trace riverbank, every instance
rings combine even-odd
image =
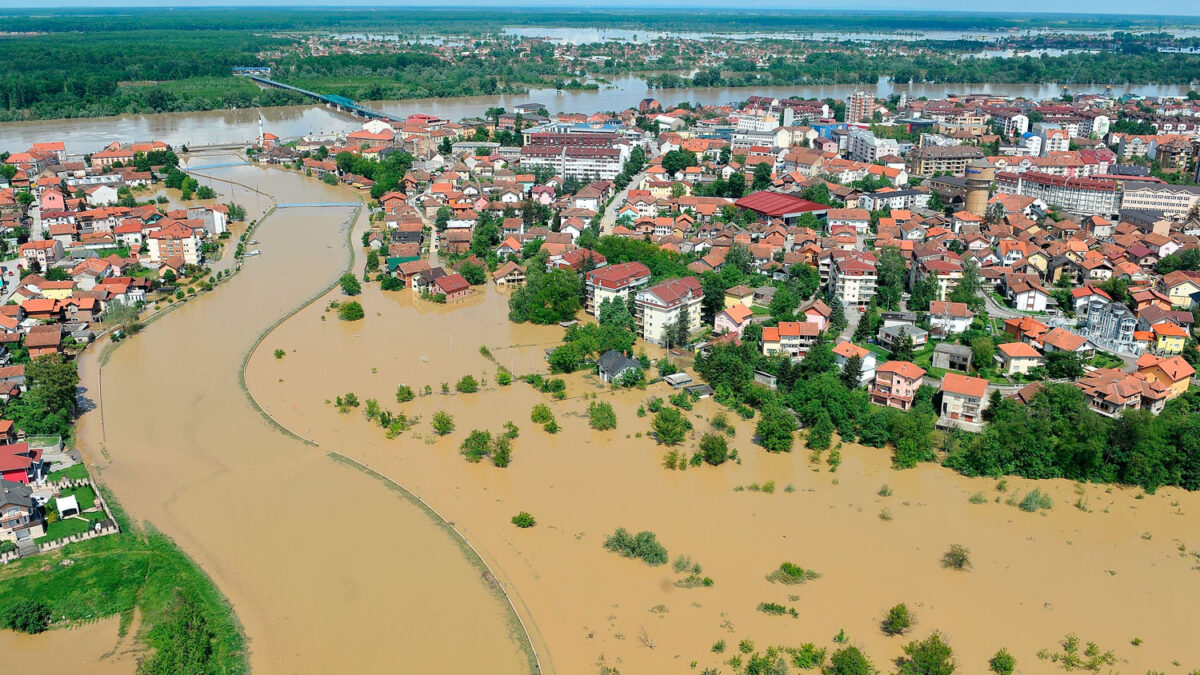
[[[232,609],[210,578],[168,537],[148,526],[143,530],[131,522],[106,489],[104,495],[122,532],[72,545],[0,566],[0,607],[25,598],[34,598],[48,606],[54,615],[51,634],[26,637],[23,642],[57,641],[62,633],[116,616],[120,618],[116,637],[107,650],[93,656],[97,644],[106,645],[105,637],[85,629],[88,638],[77,643],[64,636],[57,653],[88,657],[89,673],[93,664],[113,672],[131,672],[145,658],[142,673],[167,675],[186,667],[202,667],[205,672],[232,674],[248,672],[244,635]],[[179,660],[171,642],[194,639],[210,646],[211,652],[197,661]],[[197,609],[188,626],[173,626],[181,603],[193,603]],[[123,654],[114,657],[133,626],[133,633]]]
[[[282,208],[260,223],[255,235],[262,251],[216,291],[192,298],[111,353],[99,391],[100,363],[92,357],[81,363],[82,387],[100,397],[102,417],[92,411],[80,421],[79,446],[135,518],[149,521],[175,539],[224,592],[245,629],[250,669],[260,672],[336,672],[344,669],[524,673],[529,667],[488,584],[433,522],[375,479],[331,461],[325,453],[277,432],[245,403],[238,376],[244,354],[271,324],[313,293],[331,284],[347,266],[346,241],[353,208]],[[205,172],[271,194],[279,202],[345,202],[346,192],[295,173],[242,164]],[[472,635],[472,650],[456,647],[461,635]]]
[[[969,479],[933,464],[902,472],[891,468],[889,451],[844,443],[836,473],[822,454],[814,464],[805,450],[773,456],[752,443],[754,421],[734,423],[740,463],[664,470],[664,452],[648,435],[651,418],[636,415],[647,398],[672,393],[665,385],[617,393],[582,373],[565,376],[567,399],[558,402],[522,383],[500,388],[494,378],[500,365],[517,374],[545,371],[543,349],[561,340],[562,329],[508,323],[505,293],[492,289],[455,304],[436,305],[368,283],[359,299],[368,316],[354,324],[337,321],[317,302],[275,328],[247,365],[247,384],[268,413],[288,428],[396,480],[443,515],[475,547],[527,616],[540,655],[559,672],[589,672],[602,663],[625,672],[677,672],[690,665],[725,668],[740,639],[758,646],[810,643],[831,650],[841,629],[880,666],[901,655],[901,645],[939,629],[946,634],[964,671],[981,672],[997,649],[1008,648],[1024,673],[1052,668],[1036,656],[1072,633],[1114,652],[1123,672],[1183,672],[1200,664],[1200,653],[1187,631],[1188,601],[1200,588],[1195,569],[1200,545],[1190,524],[1200,506],[1200,495],[1169,488],[1149,496],[1136,489],[1049,481]],[[652,567],[608,553],[601,544],[617,527],[654,532],[672,559],[685,554],[715,581],[711,587],[685,588],[672,566]],[[473,428],[498,433],[509,420],[519,427],[509,468],[465,462],[458,447]],[[348,392],[419,420],[412,430],[390,440],[356,408],[343,415],[329,401]],[[431,394],[397,405],[396,384],[435,391],[467,374],[485,382],[479,394]],[[917,627],[905,637],[888,637],[878,627],[887,607],[905,601],[917,616]],[[814,569],[823,576],[802,586],[782,587],[764,578],[784,560]],[[590,430],[586,410],[592,395],[613,405],[619,423],[615,431]],[[708,398],[685,413],[697,430],[684,447],[688,455],[720,407]],[[968,573],[944,569],[938,561],[952,543],[967,546],[973,565]],[[1032,514],[1013,506],[1035,487],[1052,497],[1053,509]],[[528,418],[537,403],[549,405],[562,430],[550,436]],[[444,438],[431,433],[430,420],[439,409],[454,415],[456,429]],[[797,609],[796,618],[767,615],[756,608],[767,601]],[[519,510],[534,514],[536,527],[520,530],[508,521]],[[717,640],[730,645],[723,655],[711,651]],[[270,355],[276,347],[288,352],[282,360]]]
[[[981,93],[1038,100],[1058,98],[1062,92],[1057,84],[962,84],[899,85],[882,78],[873,85],[867,84],[689,88],[654,90],[640,77],[610,77],[614,86],[596,91],[557,91],[553,89],[530,89],[526,94],[373,101],[359,101],[367,107],[402,117],[416,111],[452,120],[482,116],[490,106],[509,109],[532,100],[543,102],[551,113],[568,112],[620,111],[636,105],[645,97],[662,97],[665,103],[687,102],[718,105],[756,95],[784,98],[788,97],[844,99],[856,90],[872,91],[878,97],[904,93],[909,98],[941,98],[948,94]],[[359,129],[363,120],[317,105],[305,105],[183,113],[131,114],[117,117],[0,123],[0,148],[15,152],[51,138],[65,141],[68,153],[81,155],[102,148],[114,139],[157,139],[174,146],[222,145],[237,142],[250,145],[258,135],[259,114],[265,119],[264,129],[283,138],[343,134]],[[1148,96],[1185,96],[1190,87],[1180,85],[1113,85],[1114,95],[1130,93]],[[1076,92],[1103,93],[1103,85],[1092,88],[1073,86]]]

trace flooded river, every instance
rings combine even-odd
[[[1016,655],[1019,672],[1051,672],[1055,667],[1035,656],[1072,633],[1115,652],[1119,672],[1189,672],[1200,663],[1191,617],[1200,589],[1200,496],[1168,488],[1143,498],[1138,490],[1009,479],[1001,492],[994,480],[965,478],[933,465],[897,472],[886,451],[845,444],[840,469],[831,474],[825,457],[814,465],[800,443],[792,454],[771,455],[752,444],[753,423],[739,423],[731,444],[742,456],[741,462],[676,471],[662,468],[663,449],[648,437],[650,418],[635,412],[646,397],[671,393],[661,382],[644,391],[615,393],[582,374],[566,376],[568,400],[556,402],[523,383],[495,386],[498,364],[520,373],[546,370],[542,350],[561,339],[561,328],[509,324],[504,293],[489,289],[457,304],[438,306],[371,284],[363,292],[366,320],[351,324],[335,321],[325,307],[340,291],[287,320],[267,337],[248,363],[247,382],[256,399],[283,425],[395,478],[454,522],[507,584],[545,663],[559,673],[595,673],[599,663],[630,673],[690,672],[724,665],[743,638],[758,646],[814,644],[833,650],[840,629],[885,669],[909,640],[940,630],[948,637],[963,673],[984,673],[987,659],[1003,646]],[[671,565],[653,567],[606,552],[601,543],[617,527],[655,532],[671,556],[688,555],[715,581],[711,588],[680,588]],[[508,420],[520,427],[509,468],[465,462],[458,446],[472,429],[499,432]],[[342,415],[328,401],[347,392],[422,419],[412,431],[390,440],[357,409]],[[887,608],[904,601],[916,616],[916,626],[906,637],[887,637],[878,628]],[[780,586],[764,578],[786,560],[815,570],[823,576],[800,586]],[[619,421],[616,431],[592,431],[585,413],[591,395],[613,403]],[[1006,502],[1036,487],[1052,494],[1055,506],[1046,514],[1026,513]],[[954,542],[968,547],[973,567],[964,573],[943,569],[939,559]],[[549,403],[563,430],[551,436],[528,420],[533,404]],[[708,399],[689,414],[697,433],[684,446],[689,455],[718,407]],[[467,374],[487,379],[481,393],[442,395],[440,389]],[[438,409],[454,414],[457,429],[444,439],[433,436],[429,421]],[[403,405],[394,400],[398,383],[434,392]],[[797,617],[766,615],[755,608],[765,601],[795,608]],[[534,529],[518,530],[508,520],[522,509],[537,517]],[[734,488],[774,481],[774,493]],[[710,648],[721,639],[728,644],[722,656]],[[982,491],[986,504],[968,501]]]
[[[454,120],[481,115],[491,106],[509,108],[532,101],[543,103],[550,112],[574,112],[619,111],[635,105],[644,97],[657,97],[668,105],[685,101],[706,104],[725,104],[755,95],[844,98],[864,85],[796,86],[792,87],[648,89],[644,79],[633,76],[615,76],[610,87],[599,90],[560,92],[550,89],[535,89],[526,94],[367,102],[368,107],[401,116],[419,112]],[[48,120],[0,124],[0,150],[21,151],[40,141],[63,140],[69,153],[91,153],[113,141],[160,139],[173,145],[208,145],[250,142],[258,136],[259,109],[184,112],[88,119]],[[285,138],[342,133],[358,129],[362,120],[319,106],[295,106],[261,109],[267,131]],[[881,97],[904,92],[911,98],[922,96],[937,98],[953,93],[985,93],[1041,99],[1057,97],[1062,91],[1059,84],[979,84],[894,85],[883,77],[873,89]],[[1130,92],[1148,96],[1184,95],[1190,87],[1181,85],[1113,85],[1116,93]],[[1074,86],[1076,93],[1103,90],[1101,86]]]
[[[210,574],[245,626],[253,671],[261,673],[416,672],[528,672],[527,662],[511,629],[507,607],[449,537],[431,519],[377,479],[331,460],[324,449],[304,444],[273,429],[249,404],[238,378],[243,358],[263,330],[338,276],[347,261],[346,228],[354,210],[346,208],[279,209],[255,232],[263,254],[248,261],[245,269],[215,291],[174,310],[114,351],[101,372],[94,349],[81,360],[81,375],[88,398],[101,406],[82,417],[78,443],[134,519],[148,521],[168,534]],[[349,193],[295,174],[241,165],[212,173],[258,188],[281,202],[348,201]]]

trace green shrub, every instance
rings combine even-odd
[[[668,562],[668,556],[666,550],[657,540],[653,532],[645,531],[640,532],[636,535],[631,535],[623,528],[618,528],[604,543],[604,547],[625,557],[642,559],[645,563],[654,566],[662,565]]]
[[[757,610],[761,612],[773,615],[784,615],[789,613],[789,609],[787,606],[773,602],[760,602],[757,607]],[[792,610],[793,613],[796,610]]]
[[[460,447],[461,452],[469,462],[478,462],[490,453],[492,437],[490,432],[478,430],[473,430],[463,442]]]
[[[957,570],[964,570],[970,567],[969,553],[968,549],[959,544],[953,544],[945,554],[942,559],[942,566]]]
[[[554,415],[547,405],[539,403],[533,406],[530,419],[533,423],[544,424],[554,420]]]
[[[892,496],[893,492],[891,487],[885,483],[880,488],[877,494],[882,497],[887,497]]]
[[[20,632],[35,634],[46,631],[53,614],[49,607],[40,601],[31,599],[21,600],[7,608],[3,616],[3,627],[9,629]]]
[[[810,569],[805,569],[791,562],[783,562],[778,569],[765,576],[768,581],[790,585],[800,584],[819,578],[820,574]]]
[[[614,429],[617,425],[616,415],[611,404],[607,402],[596,402],[594,401],[589,404],[588,411],[589,419],[591,428],[598,430],[609,430]]]
[[[898,661],[899,668],[898,675],[949,675],[955,672],[956,668],[952,650],[940,633],[935,632],[923,641],[913,641],[903,648],[905,656]]]
[[[658,413],[662,408],[663,403],[663,399],[657,397],[653,397],[646,402],[646,407],[650,412],[654,413]]]
[[[903,602],[892,607],[888,612],[882,624],[883,631],[889,635],[898,635],[902,634],[912,626],[912,617],[907,607]]]
[[[507,467],[511,462],[511,456],[512,450],[510,437],[506,435],[498,435],[493,440],[491,451],[491,460],[494,466],[501,468]]]
[[[455,427],[453,416],[446,412],[439,410],[433,415],[432,425],[435,432],[439,435],[443,436],[452,432]]]
[[[1007,650],[1002,648],[989,661],[989,667],[992,672],[998,675],[1011,675],[1015,670],[1015,659]]]
[[[343,293],[348,296],[355,296],[361,294],[361,285],[356,276],[350,273],[346,273],[340,277],[339,284]]]
[[[702,436],[699,446],[700,450],[700,457],[707,463],[713,466],[719,465],[725,462],[729,457],[728,447],[725,437],[715,434],[707,433]]]
[[[496,381],[499,386],[509,386],[512,382],[512,374],[505,369],[502,368],[497,371],[496,377]]]
[[[692,429],[692,423],[683,416],[677,408],[660,408],[652,424],[658,442],[667,446],[677,445],[683,442],[688,431]]]
[[[806,643],[797,648],[792,648],[788,650],[793,665],[798,668],[808,670],[819,668],[824,665],[826,657],[826,650],[823,648],[818,648],[812,643]]]
[[[970,496],[969,501],[972,504],[982,504],[987,502],[987,498],[983,491],[978,491]]]
[[[877,672],[868,658],[857,647],[847,646],[834,652],[830,660],[829,666],[825,671],[825,675],[873,675]]]
[[[522,511],[512,517],[511,522],[519,528],[525,529],[526,528],[530,528],[536,525],[536,520],[529,512]]]
[[[1027,512],[1034,512],[1040,509],[1050,509],[1053,505],[1053,500],[1051,496],[1042,492],[1037,488],[1035,488],[1025,496],[1019,505],[1020,509]]]
[[[277,359],[283,359],[286,354],[285,350],[281,349],[282,348],[278,348],[274,350],[274,357]]]
[[[355,321],[363,319],[365,315],[363,308],[359,302],[355,301],[348,302],[339,304],[338,309],[338,318],[345,321]]]
[[[561,429],[556,420],[552,419],[543,425],[543,430],[550,434],[557,434]]]
[[[472,375],[468,374],[463,376],[455,385],[456,390],[461,393],[474,393],[478,391],[479,386],[477,381]]]
[[[402,384],[398,386],[396,394],[396,399],[398,403],[405,403],[414,400],[415,396],[413,389],[411,387]]]

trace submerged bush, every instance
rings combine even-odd
[[[519,528],[523,529],[532,527],[536,524],[536,520],[529,512],[522,511],[512,517],[511,522]]]
[[[810,569],[805,569],[791,562],[784,562],[777,569],[766,576],[767,580],[773,582],[791,585],[800,584],[819,578],[820,574]]]
[[[618,528],[604,543],[604,548],[617,553],[624,557],[637,558],[652,566],[664,565],[669,561],[666,549],[657,540],[653,532],[645,531],[640,532],[636,535],[632,535],[623,528]]]
[[[958,570],[964,570],[970,567],[969,550],[960,544],[953,544],[950,548],[944,555],[942,559],[942,566],[945,567]]]

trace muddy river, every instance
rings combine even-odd
[[[442,529],[383,482],[330,459],[325,450],[284,435],[270,425],[250,405],[238,378],[244,357],[260,334],[286,313],[336,279],[347,262],[346,234],[355,210],[341,207],[280,209],[255,232],[263,254],[248,261],[243,271],[216,291],[184,304],[114,351],[101,370],[93,350],[81,362],[81,376],[89,397],[101,407],[82,417],[78,443],[134,519],[147,520],[171,536],[213,577],[246,629],[252,670],[263,673],[399,672],[528,672],[528,664],[512,631],[508,607]],[[241,166],[215,170],[212,174],[258,188],[280,202],[344,202],[357,197],[296,174]]]
[[[546,369],[542,351],[561,337],[561,328],[509,324],[504,293],[491,288],[457,304],[438,306],[372,285],[363,292],[366,320],[347,325],[325,310],[337,290],[272,331],[248,362],[247,382],[256,399],[285,427],[362,462],[403,484],[455,523],[506,583],[548,670],[561,673],[596,672],[600,663],[627,673],[690,672],[723,665],[744,638],[759,647],[812,643],[832,650],[840,630],[885,670],[907,641],[941,630],[954,648],[962,673],[979,673],[1002,646],[1017,656],[1019,672],[1050,672],[1056,668],[1035,655],[1044,648],[1055,652],[1068,632],[1115,652],[1117,672],[1189,672],[1200,664],[1192,617],[1200,588],[1200,496],[1169,489],[1143,496],[1139,490],[1048,481],[1036,485],[1054,496],[1054,507],[1043,514],[1024,512],[1005,501],[1023,496],[1035,483],[1011,478],[1000,492],[995,480],[967,479],[935,466],[895,472],[885,451],[846,444],[836,473],[799,446],[792,454],[769,455],[752,444],[752,423],[739,423],[733,443],[742,462],[680,471],[663,469],[664,450],[648,437],[650,417],[638,418],[636,409],[648,396],[671,393],[661,382],[643,391],[614,393],[587,375],[566,376],[568,399],[556,402],[522,383],[500,388],[494,382],[498,364],[520,373]],[[601,543],[617,527],[655,532],[671,556],[688,555],[715,581],[711,588],[679,588],[672,564],[654,567],[607,552]],[[473,428],[498,432],[508,420],[520,427],[508,469],[465,462],[458,445]],[[357,408],[343,415],[328,401],[348,392],[421,419],[413,430],[391,440]],[[591,395],[613,402],[619,420],[616,431],[591,431],[584,411]],[[886,637],[879,626],[888,607],[907,602],[917,621],[906,637]],[[802,585],[781,586],[764,578],[784,560],[817,570],[822,577]],[[529,420],[530,408],[541,401],[551,405],[563,430],[551,436]],[[940,558],[954,542],[968,547],[973,567],[964,573],[942,568]],[[487,379],[479,394],[441,394],[466,373]],[[438,409],[453,413],[457,429],[445,438],[434,437],[429,420]],[[718,406],[707,399],[688,414],[701,433]],[[433,392],[400,405],[394,397],[398,383]],[[766,615],[756,608],[766,601],[796,609],[797,617]],[[530,511],[539,521],[533,529],[517,529],[508,520],[519,511]],[[734,489],[774,481],[774,493]],[[968,498],[982,490],[987,503],[973,504]],[[720,639],[728,643],[723,655],[711,650]]]
[[[533,101],[543,103],[551,113],[614,111],[636,106],[643,97],[657,97],[667,105],[685,101],[706,104],[725,104],[756,95],[780,97],[792,96],[843,99],[855,90],[868,89],[880,97],[903,93],[910,98],[925,96],[936,99],[950,94],[979,93],[1039,99],[1057,98],[1062,92],[1060,84],[956,83],[899,85],[882,78],[874,86],[849,84],[732,88],[685,88],[652,91],[642,77],[614,75],[604,89],[560,92],[552,89],[535,89],[524,94],[365,102],[369,107],[401,117],[417,112],[436,115],[453,120],[482,115],[492,106],[509,108]],[[363,120],[320,106],[311,105],[268,108],[132,115],[92,119],[43,120],[0,124],[0,149],[19,153],[39,141],[58,140],[65,141],[68,153],[80,154],[93,152],[114,141],[158,139],[173,145],[209,145],[252,142],[258,135],[260,112],[265,120],[265,130],[284,138],[345,133],[359,128]],[[1133,93],[1145,96],[1183,96],[1190,87],[1185,85],[1134,84],[1112,86],[1115,94]],[[1077,85],[1075,93],[1103,92],[1102,85]]]

